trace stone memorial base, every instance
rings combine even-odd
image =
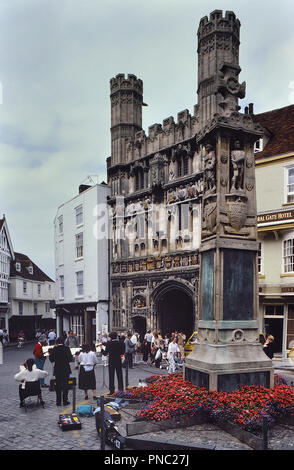
[[[233,344],[219,345],[198,343],[188,357],[187,356],[183,372],[185,380],[189,380],[195,385],[206,388],[211,391],[223,391],[229,393],[242,387],[255,385],[270,388],[274,388],[274,370],[271,359],[266,356],[259,343],[249,344]]]

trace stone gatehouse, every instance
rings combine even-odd
[[[212,88],[219,73],[218,67],[220,54],[224,63],[232,58],[238,64],[239,36],[239,22],[234,13],[217,10],[200,21],[198,32],[198,104],[194,105],[192,115],[187,109],[178,113],[176,120],[169,116],[160,124],[156,123],[150,126],[147,135],[142,128],[143,82],[134,75],[119,74],[110,80],[111,120],[111,156],[107,161],[108,183],[111,187],[111,195],[108,201],[111,214],[111,301],[110,328],[119,331],[136,330],[143,333],[148,329],[159,329],[163,335],[178,329],[189,335],[196,329],[198,313],[199,252],[201,237],[201,226],[209,231],[213,222],[213,216],[206,205],[202,222],[201,205],[204,184],[213,184],[208,176],[215,171],[209,168],[209,152],[206,146],[197,144],[197,137],[204,129],[219,93]],[[236,64],[236,77],[240,70]],[[199,114],[199,103],[203,110]]]

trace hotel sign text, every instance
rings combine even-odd
[[[294,210],[289,210],[287,211],[282,211],[264,214],[259,214],[257,217],[257,222],[258,224],[265,223],[276,222],[288,220],[290,219],[294,219]]]

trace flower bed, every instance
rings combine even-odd
[[[149,384],[145,387],[138,387],[128,391],[121,392],[115,396],[137,399],[148,402],[137,414],[137,418],[152,421],[160,421],[178,417],[192,417],[204,412],[210,420],[216,423],[227,421],[238,424],[245,430],[258,434],[262,428],[263,417],[267,417],[269,426],[273,425],[277,419],[286,416],[294,416],[294,392],[292,387],[287,385],[276,385],[272,390],[259,386],[246,386],[231,393],[219,392],[210,392],[206,389],[195,385],[188,381],[184,380],[182,374],[177,373],[165,376],[152,376],[145,382]]]

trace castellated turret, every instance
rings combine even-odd
[[[241,70],[239,66],[240,22],[233,12],[227,11],[224,17],[222,10],[215,10],[210,14],[209,18],[206,16],[200,20],[198,31],[198,103],[200,111],[200,125],[204,125],[213,118],[214,114],[218,113],[227,115],[233,111],[239,111],[238,98],[243,98],[245,95],[245,82],[240,86],[238,83],[238,76]],[[229,87],[233,97],[228,105],[223,89]]]
[[[111,117],[111,140],[112,144],[111,161],[111,166],[126,162],[126,139],[133,140],[136,132],[142,130],[142,116],[143,94],[143,82],[134,75],[128,73],[127,77],[123,74],[119,74],[110,80]]]

